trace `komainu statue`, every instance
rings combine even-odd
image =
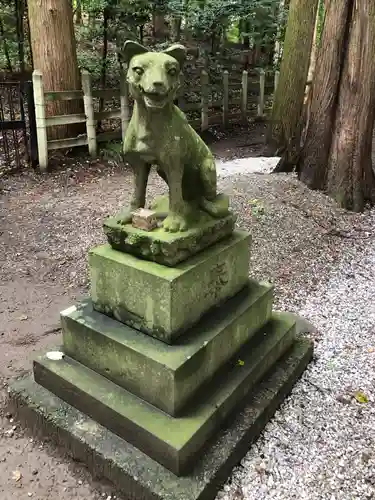
[[[127,79],[130,92],[134,99],[134,108],[131,120],[125,136],[124,149],[124,160],[132,167],[134,175],[134,188],[130,206],[123,210],[118,219],[123,225],[132,221],[132,212],[145,206],[145,202],[147,182],[151,166],[156,164],[158,174],[165,180],[169,188],[169,199],[168,210],[162,223],[164,230],[171,232],[185,231],[190,227],[189,216],[193,211],[199,209],[215,218],[225,217],[228,213],[229,200],[226,196],[217,194],[217,180],[215,160],[209,148],[189,124],[184,114],[174,103],[181,79],[181,70],[187,54],[186,48],[181,45],[173,45],[162,52],[151,52],[134,41],[127,41],[124,46],[122,56],[124,61],[128,63]]]

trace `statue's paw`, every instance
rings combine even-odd
[[[182,232],[187,230],[188,226],[188,224],[185,217],[178,214],[169,214],[164,221],[162,225],[163,225],[164,230],[168,232]]]
[[[228,215],[229,211],[229,197],[223,194],[218,194],[213,200],[209,200],[203,197],[200,202],[201,208],[207,213],[213,217],[218,218],[224,217]]]
[[[125,211],[118,214],[116,221],[119,224],[124,225],[128,224],[132,222],[132,215],[130,211]]]

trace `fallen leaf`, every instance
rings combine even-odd
[[[354,395],[354,396],[357,401],[358,402],[364,404],[368,403],[369,401],[368,397],[363,392],[359,391],[357,391]]]
[[[22,476],[21,472],[18,470],[14,470],[12,474],[13,480],[17,482],[21,480]]]

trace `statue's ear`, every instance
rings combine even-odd
[[[122,58],[122,59],[125,63],[129,63],[130,61],[134,56],[148,52],[148,49],[141,45],[136,42],[128,40],[124,44],[123,49],[121,54]]]
[[[177,44],[175,44],[163,51],[165,53],[169,55],[178,61],[181,68],[182,68],[187,56],[187,50],[183,45]]]

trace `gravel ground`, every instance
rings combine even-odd
[[[303,498],[334,500],[366,499],[367,492],[375,493],[370,474],[374,458],[371,440],[374,436],[370,423],[374,410],[373,383],[375,344],[371,342],[374,333],[375,213],[351,214],[337,208],[333,202],[322,194],[308,190],[291,175],[270,175],[263,169],[250,175],[245,173],[245,163],[237,162],[232,172],[224,168],[219,187],[231,195],[233,209],[239,214],[238,225],[253,232],[251,274],[258,280],[268,280],[275,284],[277,308],[299,312],[316,325],[316,359],[287,402],[249,453],[219,496],[232,500],[241,498],[263,500]],[[89,248],[104,240],[100,223],[106,215],[114,213],[129,197],[131,180],[127,171],[115,165],[88,162],[84,165],[70,165],[44,177],[28,173],[2,180],[0,196],[0,362],[0,396],[4,396],[8,380],[30,369],[35,352],[55,345],[59,340],[59,312],[87,293],[86,255]],[[10,419],[0,398],[0,500],[35,498],[46,500],[52,497],[62,500],[107,498],[108,486],[94,482],[81,466],[61,457],[50,443],[33,440]],[[150,195],[163,192],[166,186],[154,174],[150,180]],[[352,395],[362,391],[356,398],[369,401],[360,403]]]
[[[375,320],[375,238],[371,238],[360,254],[348,245],[326,281],[319,285],[313,294],[305,299],[298,312],[313,323],[320,334],[315,337],[315,355],[314,360],[283,406],[268,425],[260,440],[254,445],[235,471],[230,481],[219,495],[218,499],[275,500],[308,499],[347,500],[375,498]],[[375,227],[375,210],[367,216]],[[283,301],[279,299],[279,306],[283,309]]]

